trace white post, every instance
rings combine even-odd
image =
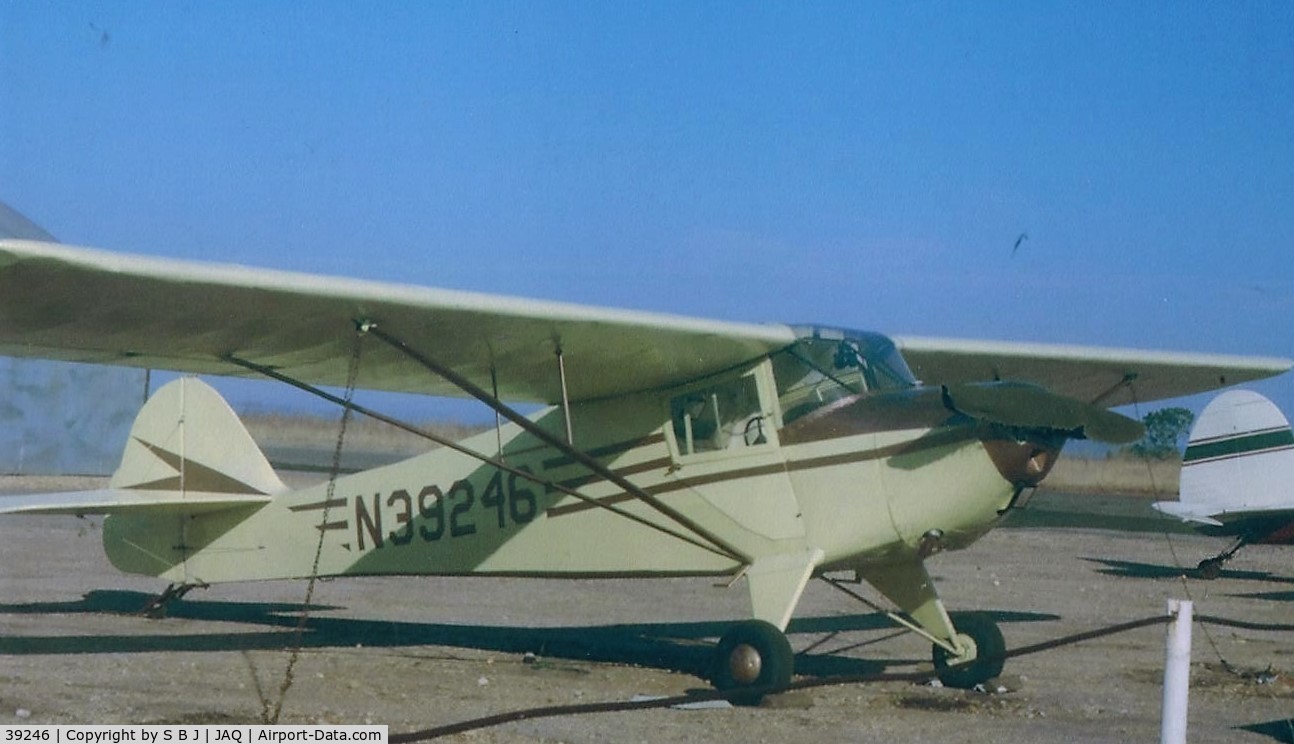
[[[1176,617],[1167,627],[1166,653],[1161,730],[1161,744],[1185,744],[1186,740],[1190,661],[1191,651],[1192,601],[1168,599],[1168,614]]]

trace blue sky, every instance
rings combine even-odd
[[[72,244],[750,321],[810,321],[898,333],[1294,356],[1294,4],[1286,3],[453,3],[6,3],[0,10],[0,198]],[[1287,377],[1256,386],[1294,414],[1294,383]]]

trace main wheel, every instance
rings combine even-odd
[[[1000,675],[1003,668],[1006,648],[1003,636],[997,625],[988,615],[981,613],[968,613],[955,617],[958,643],[966,650],[962,655],[956,656],[941,646],[933,645],[933,660],[937,677],[944,685],[955,688],[968,689]]]
[[[791,681],[794,660],[792,649],[784,633],[772,624],[759,620],[750,620],[735,625],[726,632],[718,643],[712,680],[718,690],[733,690],[748,688],[753,690],[784,686]],[[758,693],[730,698],[736,705],[757,705],[763,695]]]

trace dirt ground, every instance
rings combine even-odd
[[[560,581],[413,578],[351,579],[318,583],[302,633],[297,633],[306,583],[280,582],[220,586],[193,592],[161,620],[134,614],[160,583],[116,573],[103,556],[97,522],[69,517],[0,517],[0,723],[255,723],[280,695],[294,644],[302,647],[282,707],[281,722],[386,723],[395,734],[533,706],[626,700],[638,695],[674,695],[708,687],[696,673],[708,660],[706,643],[748,611],[744,585],[722,590],[704,580]],[[1281,548],[1249,547],[1213,583],[1181,578],[1181,569],[1222,548],[1221,542],[1184,533],[1027,526],[997,529],[969,550],[934,557],[930,566],[950,609],[988,611],[1000,622],[1009,647],[1019,647],[1128,620],[1163,614],[1167,598],[1193,598],[1196,613],[1285,626],[1282,631],[1195,625],[1189,732],[1191,741],[1294,742],[1294,552]],[[1158,739],[1165,628],[1155,626],[1010,660],[1003,677],[1009,692],[990,694],[895,682],[818,688],[788,695],[760,708],[643,711],[529,720],[458,735],[456,740],[487,742],[719,741],[1056,742],[1152,741]],[[929,645],[821,582],[812,583],[790,629],[802,677],[929,669]]]

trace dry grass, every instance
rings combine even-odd
[[[1062,456],[1044,482],[1045,487],[1054,490],[1086,493],[1167,494],[1177,494],[1179,486],[1180,460],[1176,458],[1161,460],[1147,460],[1125,456],[1116,456],[1105,458],[1068,457]]]

